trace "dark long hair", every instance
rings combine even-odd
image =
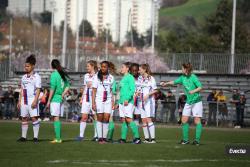
[[[60,60],[54,59],[53,59],[51,63],[52,68],[57,70],[58,71],[60,75],[63,80],[63,81],[67,81],[68,78],[69,80],[69,77],[65,70],[61,65],[59,61]]]
[[[101,68],[98,72],[97,76],[100,81],[103,81],[103,74],[101,70]],[[108,69],[110,65],[108,61],[103,61],[99,64],[103,65],[101,64],[106,64],[108,67]],[[108,71],[106,75],[110,74],[109,73]]]

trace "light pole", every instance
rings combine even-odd
[[[108,41],[109,43],[108,39],[109,33],[109,28],[110,24],[108,22],[106,25],[106,45],[105,50],[106,60],[108,60]]]
[[[50,61],[52,60],[53,56],[53,39],[54,25],[54,15],[56,3],[55,1],[51,1],[51,3],[50,1],[52,9],[51,18],[51,27],[50,42],[50,53],[49,57]]]
[[[11,61],[12,51],[12,30],[13,22],[12,18],[10,18],[10,22],[9,37],[9,77],[11,74],[11,63],[12,59]]]
[[[63,42],[62,46],[63,44],[62,51],[62,65],[65,67],[66,64],[65,63],[66,52],[67,38],[67,6],[68,0],[66,0],[65,3],[65,16],[64,23],[63,38]]]
[[[76,44],[75,53],[75,70],[77,73],[79,66],[79,15],[78,17],[79,13],[79,0],[76,0],[76,37],[75,46]]]
[[[155,17],[156,3],[159,1],[157,0],[152,0],[152,17],[151,15],[152,19],[152,30],[151,45],[152,52],[154,55],[154,51],[155,49],[154,50],[155,46]]]
[[[233,74],[234,74],[235,68],[235,37],[236,21],[236,0],[233,0],[233,9],[232,24],[232,30],[231,45],[231,54],[230,73]]]

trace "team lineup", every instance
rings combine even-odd
[[[126,143],[128,130],[130,128],[133,135],[133,139],[132,143],[136,144],[147,143],[156,143],[156,139],[154,119],[155,115],[155,95],[158,91],[157,85],[155,79],[152,75],[149,64],[139,64],[127,62],[121,65],[119,73],[122,74],[122,78],[118,84],[113,76],[117,75],[115,66],[112,62],[104,61],[99,64],[95,61],[91,60],[87,62],[86,68],[87,72],[84,76],[83,85],[83,92],[81,100],[81,115],[79,135],[78,134],[75,141],[84,141],[85,137],[85,131],[89,115],[93,117],[94,121],[94,131],[93,141],[97,141],[101,144],[113,141],[113,137],[115,126],[113,120],[113,114],[114,110],[118,109],[121,123],[121,134],[118,143]],[[192,73],[192,66],[189,62],[182,65],[182,75],[174,81],[164,82],[160,82],[160,86],[165,86],[181,84],[187,97],[187,102],[184,107],[181,120],[182,124],[182,138],[179,144],[189,144],[189,117],[194,117],[194,122],[196,126],[196,130],[194,140],[192,144],[199,146],[202,132],[202,127],[201,120],[203,112],[203,107],[200,94],[202,89],[202,85],[196,75]],[[39,142],[38,137],[40,125],[39,119],[39,113],[37,107],[41,86],[41,78],[38,73],[34,72],[36,60],[34,55],[30,55],[26,60],[25,65],[25,70],[26,74],[21,78],[21,88],[20,95],[17,107],[20,111],[20,115],[22,119],[21,130],[21,136],[17,141],[22,142],[27,141],[28,121],[32,119],[33,131],[34,135],[33,142]],[[60,119],[63,115],[64,109],[63,100],[70,87],[70,78],[58,60],[54,59],[51,63],[52,70],[54,70],[50,77],[50,92],[46,108],[50,108],[50,112],[53,122],[55,135],[55,139],[50,143],[62,143],[61,132],[61,123]],[[143,137],[141,137],[139,131],[140,119],[142,123]]]

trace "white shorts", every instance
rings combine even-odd
[[[190,104],[192,105],[186,103],[184,107],[182,115],[185,116],[191,116],[191,112],[192,114],[192,116],[195,117],[202,117],[203,113],[203,106],[201,101],[199,102],[194,104]]]
[[[110,114],[112,110],[112,104],[111,100],[107,100],[106,102],[98,101],[96,101],[96,106],[97,112],[96,110],[97,114],[106,113]]]
[[[134,107],[134,114],[136,115],[140,115],[141,113],[140,108],[138,107]]]
[[[52,116],[61,117],[63,117],[64,111],[64,104],[62,103],[52,102],[50,105],[50,111]]]
[[[141,118],[146,118],[155,117],[155,101],[151,99],[150,99],[144,104],[144,108],[143,110],[142,103],[140,103],[140,107],[141,105],[140,110]]]
[[[92,107],[92,103],[88,102],[84,102],[82,103],[81,112],[83,114],[90,114]]]
[[[31,105],[21,105],[21,117],[35,117],[39,116],[39,113],[38,108],[33,109],[32,110]]]
[[[130,103],[126,106],[122,105],[124,104],[119,104],[119,114],[120,118],[126,118],[124,117],[133,118],[134,105]]]

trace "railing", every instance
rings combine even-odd
[[[212,73],[229,74],[230,66],[230,54],[201,53],[159,53],[156,55],[146,52],[139,52],[139,53],[127,55],[108,55],[108,60],[111,61],[118,66],[124,62],[128,61],[142,63],[149,63],[153,69],[154,72],[164,72],[181,70],[181,64],[187,62],[191,62],[195,70],[203,71],[207,73]],[[237,54],[235,57],[235,74],[246,73],[250,73],[250,54]],[[80,50],[79,69],[78,71],[85,71],[86,62],[89,60],[96,60],[99,62],[105,60],[106,56],[103,54],[98,55],[94,54],[86,53]],[[29,55],[29,51],[24,53],[14,54],[13,53],[11,62],[14,63],[15,67],[17,71],[22,71],[25,58]],[[66,67],[71,71],[75,71],[75,51],[73,50],[67,52],[66,61]],[[38,61],[37,66],[40,68],[46,68],[50,67],[49,62],[48,56],[39,54],[36,56]],[[57,58],[61,59],[59,55]],[[156,65],[159,68],[155,68]]]

